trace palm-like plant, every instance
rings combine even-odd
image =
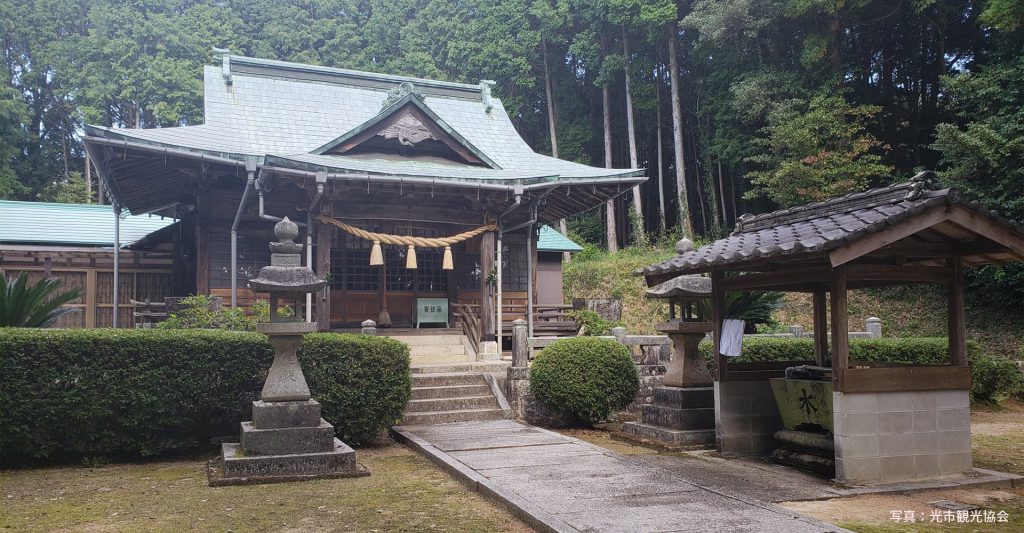
[[[82,292],[79,288],[60,292],[62,282],[56,278],[43,279],[33,284],[29,283],[27,273],[22,273],[16,278],[8,279],[5,273],[0,270],[0,327],[22,327],[39,328],[51,326],[59,317],[77,310],[63,305],[81,296]]]
[[[724,318],[740,319],[745,321],[745,333],[756,333],[756,326],[760,324],[768,324],[772,322],[772,314],[782,306],[784,299],[784,294],[780,292],[768,291],[739,291],[726,293]],[[711,300],[705,300],[705,316],[711,316]]]

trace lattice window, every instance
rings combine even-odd
[[[528,277],[526,250],[525,244],[507,244],[502,246],[502,291],[527,291]]]
[[[377,291],[379,287],[380,267],[368,265],[372,243],[365,240],[345,235],[346,240],[343,259],[344,269],[344,289],[351,291]],[[337,280],[342,281],[340,274]]]
[[[238,287],[245,287],[248,280],[256,277],[261,268],[269,264],[270,256],[269,245],[269,238],[263,236],[237,235],[237,249]],[[231,245],[230,232],[211,232],[209,241],[210,288],[231,288]]]

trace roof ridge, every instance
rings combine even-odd
[[[911,181],[849,194],[835,198],[756,215],[742,215],[737,221],[734,234],[755,231],[782,224],[791,223],[821,217],[823,211],[845,212],[854,208],[864,208],[889,203],[904,199],[909,191],[913,191],[917,185]],[[950,189],[938,191],[926,191],[927,196],[944,196],[948,194]]]
[[[351,78],[397,83],[408,82],[419,85],[479,93],[482,88],[481,84],[473,84],[397,75],[377,73],[373,72],[323,66],[230,54],[222,57],[228,64],[251,65],[289,72],[312,73],[336,77],[340,79]]]

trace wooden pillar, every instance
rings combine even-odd
[[[948,294],[948,341],[951,364],[957,366],[964,366],[968,365],[966,350],[966,338],[964,296],[963,265],[962,259],[958,257],[952,260],[953,278],[949,287]]]
[[[832,343],[832,360],[834,391],[844,391],[845,370],[849,367],[849,349],[847,269],[844,265],[833,269],[831,279],[831,321]]]
[[[728,362],[726,356],[721,354],[721,339],[723,322],[725,318],[725,293],[721,285],[723,278],[723,273],[720,271],[712,271],[711,276],[712,302],[713,342],[713,351],[715,363],[715,379],[718,381],[728,381]]]
[[[496,341],[495,331],[494,304],[491,286],[488,279],[494,267],[495,233],[491,231],[482,233],[480,247],[480,297],[481,341]]]
[[[316,244],[315,253],[316,275],[322,279],[330,277],[331,266],[330,262],[334,231],[334,226],[325,224],[318,224],[315,232]],[[331,330],[330,317],[330,283],[316,295],[315,311],[319,331],[327,331]]]
[[[209,280],[210,276],[209,255],[209,247],[208,228],[197,220],[196,227],[196,295],[208,295],[210,292],[210,287]]]
[[[816,364],[819,366],[824,366],[824,362],[828,354],[828,332],[826,301],[826,292],[822,289],[816,289],[813,293],[813,338]]]

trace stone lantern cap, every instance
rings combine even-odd
[[[298,226],[286,217],[275,225],[274,232],[279,241],[270,243],[271,255],[271,265],[262,268],[256,278],[249,280],[248,287],[253,290],[259,292],[303,294],[318,291],[326,285],[328,281],[319,279],[309,267],[301,265],[301,253],[303,246],[293,241],[298,235]]]
[[[676,277],[648,289],[646,292],[647,298],[693,299],[698,299],[709,298],[711,295],[711,279],[703,276],[687,276],[685,275]]]

